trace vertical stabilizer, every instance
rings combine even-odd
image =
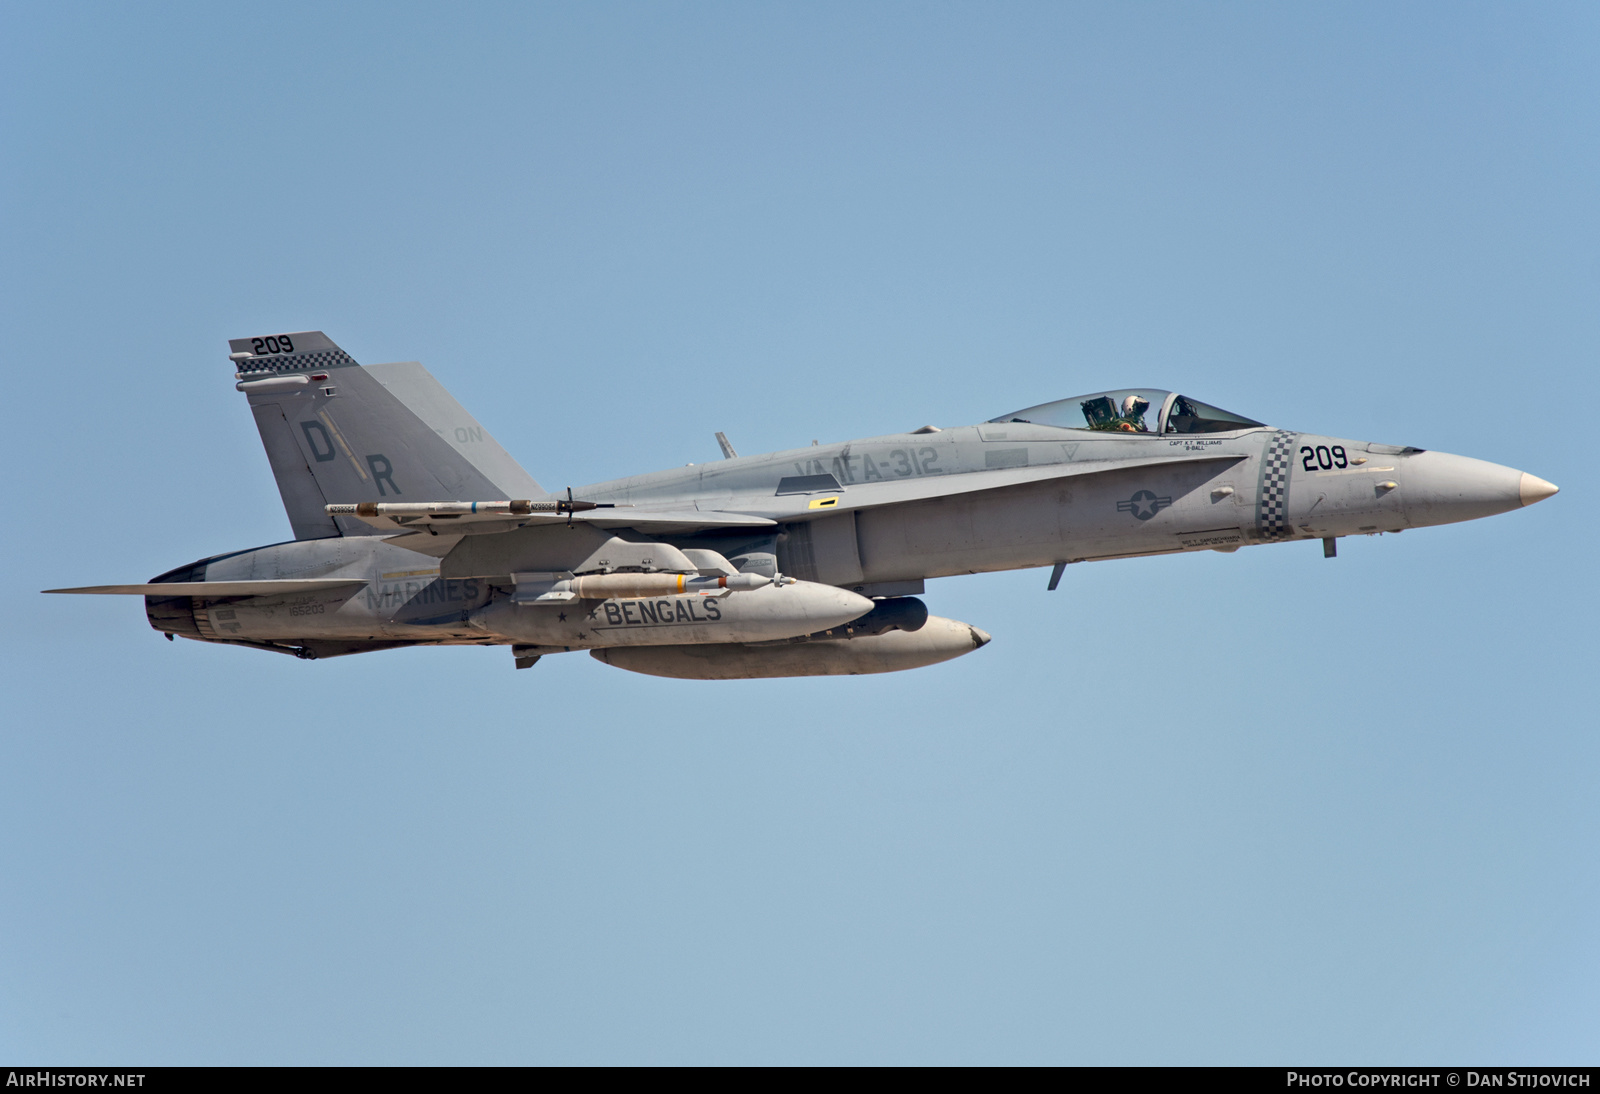
[[[498,488],[497,498],[532,498],[547,493],[442,385],[418,361],[365,366],[365,370]]]
[[[297,540],[348,534],[373,534],[363,522],[327,516],[324,505],[386,500],[489,500],[543,496],[544,491],[420,364],[411,362],[363,368],[319,331],[232,340],[230,358],[237,366],[237,388],[246,393]]]

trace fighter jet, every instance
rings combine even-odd
[[[1051,591],[1072,563],[1319,539],[1334,558],[1338,539],[1488,517],[1551,497],[1558,487],[1530,474],[1462,456],[1276,428],[1172,391],[1124,388],[1046,402],[958,428],[936,427],[742,458],[719,432],[722,460],[553,492],[543,489],[418,362],[361,366],[319,331],[232,340],[229,358],[259,431],[295,538],[200,560],[140,583],[46,591],[143,595],[149,624],[164,635],[319,658],[417,645],[508,645],[519,669],[552,654],[582,651],[614,667],[668,678],[717,679],[880,673],[926,666],[967,654],[991,641],[979,627],[931,615],[919,597],[928,578],[1048,566]]]

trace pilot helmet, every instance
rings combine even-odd
[[[1148,400],[1138,395],[1128,395],[1122,403],[1122,415],[1127,418],[1140,417],[1147,410],[1150,404]]]

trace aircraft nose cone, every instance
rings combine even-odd
[[[974,644],[974,648],[981,648],[992,641],[992,637],[986,632],[976,627],[969,626]]]
[[[1558,492],[1559,488],[1553,484],[1536,476],[1526,473],[1522,473],[1520,481],[1520,498],[1522,506],[1528,506],[1552,496]]]
[[[1436,525],[1480,518],[1517,509],[1526,504],[1521,497],[1523,473],[1512,468],[1466,457],[1428,450],[1398,460],[1394,474],[1408,521],[1414,526]]]

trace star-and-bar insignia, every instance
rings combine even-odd
[[[1131,513],[1139,520],[1143,521],[1151,519],[1162,509],[1172,506],[1172,498],[1168,496],[1160,497],[1147,490],[1141,490],[1133,494],[1131,498],[1117,503],[1117,511]]]

